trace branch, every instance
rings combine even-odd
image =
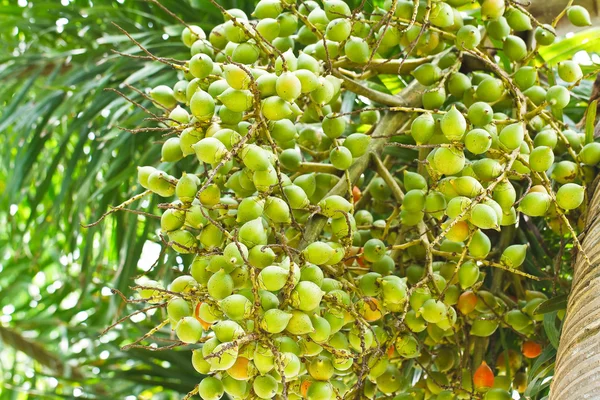
[[[377,125],[371,135],[378,138],[371,140],[366,153],[355,161],[348,171],[349,180],[353,183],[357,181],[363,172],[366,170],[370,163],[372,155],[380,155],[389,139],[385,134],[387,132],[395,132],[410,118],[410,114],[402,112],[388,112]],[[310,243],[315,242],[326,224],[327,218],[316,213],[306,224],[304,236],[299,245],[299,249],[303,249]],[[421,95],[423,88],[418,82],[414,81],[397,95],[403,106],[412,107],[419,106],[421,101]],[[331,190],[326,196],[339,195],[343,195],[347,188],[347,184],[345,180],[340,180]]]

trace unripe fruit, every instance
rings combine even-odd
[[[519,310],[511,310],[506,314],[505,319],[508,324],[514,329],[520,331],[524,329],[532,323],[532,320],[525,314]]]
[[[528,31],[532,29],[531,20],[527,14],[516,8],[510,8],[506,13],[507,17],[506,18],[509,25],[513,30],[518,31]]]
[[[420,83],[425,86],[431,85],[439,80],[441,76],[441,69],[436,65],[430,63],[426,63],[419,66],[414,70],[411,73],[415,78]]]
[[[418,189],[427,190],[427,182],[423,176],[417,173],[406,170],[404,172],[404,187],[407,192],[414,189]]]
[[[364,109],[360,114],[360,119],[361,123],[368,125],[374,125],[379,122],[381,115],[380,117],[380,113],[378,110],[374,110]]]
[[[221,270],[212,275],[207,284],[207,288],[210,295],[214,298],[218,300],[223,299],[232,294],[234,285],[232,277],[227,273],[223,270]]]
[[[470,334],[473,336],[484,337],[488,337],[492,335],[497,329],[499,325],[498,321],[490,319],[478,319],[473,322],[471,327]],[[486,318],[490,318],[489,316]]]
[[[482,185],[474,178],[470,176],[462,176],[455,179],[453,183],[456,191],[458,195],[462,196],[471,197],[471,198],[483,193],[484,189]]]
[[[322,127],[323,131],[329,138],[333,139],[337,138],[343,134],[345,130],[346,126],[346,121],[345,117],[341,116],[337,116],[334,114],[329,114],[322,120]]]
[[[417,144],[425,144],[429,142],[435,131],[435,121],[430,113],[425,113],[420,115],[412,122],[411,127],[411,134]]]
[[[567,60],[568,61],[563,61],[558,64],[558,74],[560,78],[566,82],[570,83],[575,82],[579,80],[584,76],[579,65],[573,61]]]
[[[501,17],[504,13],[505,9],[505,3],[500,0],[484,0],[481,4],[481,15],[483,20],[494,19]]]
[[[274,251],[270,249],[261,245],[259,245],[250,249],[249,253],[248,258],[250,265],[254,266],[258,268],[264,268],[269,265],[274,261],[275,257]]]
[[[463,115],[457,110],[455,106],[451,106],[453,107],[442,117],[440,125],[441,125],[441,129],[445,137],[452,141],[459,141],[463,136],[465,132],[466,128],[466,121]]]
[[[222,382],[218,379],[212,376],[208,376],[202,379],[198,387],[198,393],[202,400],[219,400],[223,396],[224,390]]]
[[[263,100],[261,109],[263,114],[268,120],[273,121],[278,121],[282,119],[287,118],[292,114],[292,108],[289,106],[291,105],[279,96],[272,96]]]
[[[581,27],[583,26],[587,26],[591,25],[591,21],[589,13],[584,7],[577,5],[572,5],[567,10],[567,16],[569,20],[573,25]]]
[[[502,81],[496,78],[488,77],[479,83],[476,90],[477,98],[483,101],[490,103],[497,101],[504,93],[504,87]]]
[[[535,136],[534,141],[534,146],[536,147],[543,146],[548,146],[551,150],[555,148],[558,142],[558,136],[556,132],[552,129],[544,129]]]
[[[323,292],[318,285],[309,281],[300,281],[291,293],[291,304],[293,307],[303,311],[310,311],[316,309],[319,305],[323,296]]]
[[[434,191],[430,191],[426,197],[425,206],[425,212],[426,212],[437,218],[441,218],[446,207],[446,200],[443,194],[439,192]]]
[[[160,104],[169,109],[173,108],[177,105],[177,101],[175,98],[173,90],[169,87],[165,85],[160,85],[150,90],[150,96],[156,103]]]
[[[532,150],[529,156],[529,166],[532,171],[541,172],[545,172],[551,167],[554,162],[554,153],[550,147],[544,146],[539,146]]]
[[[556,85],[549,88],[546,93],[546,100],[550,105],[555,107],[559,109],[563,109],[569,104],[570,98],[570,94],[567,88],[559,85]]]
[[[277,266],[268,266],[261,271],[258,276],[258,280],[261,288],[274,292],[278,291],[284,287],[288,280],[289,275],[289,271],[281,267]]]
[[[313,264],[319,265],[323,265],[327,263],[329,259],[333,257],[335,250],[330,247],[327,243],[317,241],[308,245],[302,252],[307,261]]]
[[[186,97],[188,82],[185,80],[181,80],[183,81],[178,81],[173,88],[174,96],[177,101],[181,103],[183,103],[187,102],[187,95]]]
[[[492,137],[487,131],[483,129],[478,128],[472,130],[467,133],[464,140],[466,149],[474,154],[482,154],[486,152],[491,147],[492,143]]]
[[[456,44],[457,48],[471,50],[478,46],[481,40],[481,35],[478,28],[471,25],[465,25],[459,29],[456,35]]]
[[[389,365],[383,374],[376,379],[377,387],[382,393],[387,394],[391,394],[399,390],[405,381],[405,379],[399,369],[391,365]]]
[[[251,15],[258,19],[271,18],[277,18],[282,11],[283,7],[280,0],[260,0],[256,5],[254,11]]]
[[[311,333],[315,331],[309,316],[304,312],[296,310],[292,310],[292,317],[288,323],[286,331],[294,335],[303,335]]]
[[[306,400],[324,400],[331,399],[336,394],[333,390],[332,383],[320,381],[316,381],[311,383],[307,390],[306,395]]]
[[[270,375],[266,375],[262,376],[259,376],[254,379],[253,386],[253,391],[259,398],[264,399],[271,399],[276,395],[278,386],[276,379]]]
[[[349,213],[352,208],[352,204],[342,197],[337,195],[332,195],[320,201],[318,204],[320,208],[320,213],[328,217],[333,218],[338,218],[343,217],[345,213]]]
[[[568,183],[574,181],[577,176],[578,166],[576,163],[569,161],[565,160],[559,162],[555,164],[552,170],[552,178],[558,182],[562,184]]]
[[[264,98],[272,96],[276,94],[276,87],[277,75],[269,73],[262,75],[256,79],[256,84],[258,89],[260,93],[261,98]],[[218,92],[217,96],[220,94]]]
[[[422,190],[418,189],[414,189],[407,192],[404,199],[402,206],[404,209],[415,212],[419,212],[423,210],[425,203],[426,197],[426,193]]]
[[[182,318],[177,325],[176,330],[177,336],[182,342],[187,343],[196,343],[200,338],[202,334],[203,329],[201,324],[196,318],[191,316],[187,316]]]
[[[330,154],[330,160],[332,165],[336,168],[340,170],[347,170],[352,164],[353,160],[352,153],[345,147],[344,146],[333,148]]]
[[[393,275],[392,275],[381,278],[382,296],[386,304],[402,304],[406,300],[407,292],[407,287],[405,281],[398,277]]]
[[[177,324],[182,318],[186,317],[191,316],[191,310],[189,305],[187,301],[182,298],[175,298],[171,299],[167,305],[167,314],[169,318],[173,324]]]
[[[150,173],[147,179],[147,188],[157,194],[163,197],[168,197],[172,196],[175,192],[175,186],[171,182],[174,178],[161,171],[155,169],[152,173]],[[142,174],[149,172],[147,170],[141,173]],[[144,179],[143,175],[141,179]]]
[[[235,47],[231,56],[232,61],[236,62],[241,64],[250,65],[254,63],[259,59],[260,55],[260,49],[255,43],[251,42],[242,43]]]
[[[289,313],[275,308],[266,311],[263,316],[260,322],[260,327],[267,332],[272,333],[280,333],[284,331],[289,321],[293,316]]]
[[[369,59],[370,55],[370,50],[366,41],[362,39],[357,37],[351,36],[347,41],[344,47],[345,53],[349,60],[353,62],[358,64],[362,64],[366,63]]]
[[[502,129],[499,135],[499,140],[501,144],[509,150],[513,150],[519,148],[524,139],[525,133],[524,127],[522,123],[515,123],[509,125]]]
[[[501,262],[510,268],[518,268],[524,262],[526,254],[527,249],[527,245],[513,245],[506,248],[503,252],[501,258]]]
[[[363,248],[363,254],[365,259],[370,262],[375,262],[381,259],[385,254],[386,249],[385,245],[381,240],[377,239],[369,239],[365,244]]]
[[[469,108],[468,113],[468,118],[470,122],[474,125],[479,126],[484,126],[492,122],[493,116],[493,111],[491,107],[487,103],[483,102],[477,102],[472,104]]]
[[[469,288],[475,284],[478,281],[480,273],[479,268],[473,261],[465,261],[460,267],[458,271],[458,281],[463,289]]]
[[[181,35],[181,39],[185,46],[190,47],[194,44],[197,40],[206,38],[205,32],[200,27],[195,25],[187,26],[183,29]]]
[[[264,210],[266,218],[273,223],[278,224],[285,224],[291,222],[290,209],[286,202],[282,199],[273,196],[269,196],[266,201]],[[258,170],[255,174],[260,172]]]
[[[286,196],[290,206],[293,209],[301,209],[305,208],[309,205],[309,201],[307,196],[305,192],[301,187],[294,184],[284,187],[284,192]]]
[[[169,232],[174,231],[180,229],[183,225],[185,221],[185,211],[181,210],[173,209],[166,209],[161,218],[161,230],[165,232]]]
[[[430,15],[430,20],[433,25],[442,28],[446,28],[451,26],[454,22],[454,13],[451,6],[449,4],[442,2],[433,3]]]
[[[551,25],[545,24],[541,26],[538,26],[535,30],[534,36],[537,43],[542,46],[546,46],[551,44],[555,41],[556,35],[554,28]]]
[[[446,95],[445,91],[443,87],[437,88],[426,90],[428,91],[423,92],[422,97],[423,108],[430,110],[439,109],[444,103],[446,99]]]
[[[243,147],[241,153],[241,157],[242,161],[246,167],[252,171],[264,171],[270,169],[271,165],[268,154],[264,149],[254,144],[250,144]]]
[[[546,90],[540,86],[532,86],[523,92],[524,95],[528,98],[537,106],[541,104],[545,99],[546,95]]]
[[[223,157],[227,154],[227,148],[222,142],[215,138],[209,137],[201,140],[197,143],[192,146],[199,160],[206,163],[211,164],[216,164],[220,162]]]
[[[477,204],[472,208],[469,220],[472,224],[482,229],[498,229],[498,218],[496,212],[490,206],[483,204]]]
[[[259,20],[256,26],[257,32],[266,40],[271,42],[278,37],[281,31],[280,25],[276,19],[272,18],[266,18]]]
[[[215,103],[213,98],[207,93],[202,90],[197,90],[191,98],[190,103],[190,109],[193,116],[202,121],[210,120],[214,114],[215,107]]]
[[[247,318],[251,315],[252,309],[252,304],[250,300],[243,296],[238,294],[232,294],[219,302],[219,306],[225,315],[229,318],[234,321],[241,321]]]
[[[468,247],[469,254],[473,257],[478,258],[485,258],[489,253],[491,249],[491,242],[489,238],[485,233],[480,230],[478,230],[473,233],[473,235]]]
[[[351,13],[350,7],[344,1],[340,0],[327,0],[323,2],[325,14],[327,19],[333,20],[345,17],[350,17]]]
[[[533,67],[525,66],[518,69],[514,74],[514,80],[517,85],[521,90],[525,90],[532,86],[536,83],[537,79],[537,70]]]
[[[237,221],[244,223],[262,216],[264,209],[264,201],[259,199],[255,197],[249,197],[242,200],[238,206]]]
[[[585,145],[582,149],[579,154],[579,158],[581,162],[587,165],[594,166],[600,163],[600,143],[593,142]]]
[[[287,101],[292,101],[299,97],[302,91],[302,85],[300,81],[293,72],[284,72],[277,78],[276,85],[276,89],[278,96]]]
[[[511,29],[507,21],[502,15],[496,18],[489,21],[486,26],[486,30],[489,36],[494,39],[499,40],[504,40],[510,33]]]
[[[182,124],[188,124],[190,120],[190,117],[187,111],[181,107],[180,106],[176,106],[169,114],[168,118],[173,121],[169,121],[169,124],[173,126],[173,125]]]
[[[203,79],[209,76],[213,70],[214,65],[212,59],[208,55],[204,54],[196,54],[190,59],[189,64],[190,73],[196,78]]]
[[[583,202],[585,195],[585,189],[581,186],[577,184],[573,183],[568,183],[561,186],[558,190],[556,194],[556,201],[560,207],[566,210],[571,210],[576,208],[580,206]]]
[[[407,358],[413,358],[418,357],[420,352],[419,349],[419,343],[415,337],[407,334],[403,334],[398,337],[395,343],[395,349],[402,357]]]
[[[451,75],[448,80],[447,87],[451,95],[460,99],[463,97],[464,93],[472,87],[471,79],[463,73],[457,72]]]
[[[448,203],[445,211],[447,216],[451,219],[455,219],[462,215],[461,220],[465,220],[466,216],[465,211],[470,207],[471,201],[470,199],[464,196],[458,196],[451,199]]]
[[[248,90],[241,90],[229,88],[228,88],[216,98],[220,101],[230,110],[234,112],[241,112],[246,111],[250,109],[253,103],[253,98],[252,93]]]
[[[435,323],[439,322],[443,319],[447,312],[446,305],[442,302],[438,300],[432,299],[428,299],[423,305],[420,310],[421,314],[426,321],[430,323]]]
[[[233,64],[227,64],[223,66],[223,76],[227,82],[230,87],[237,90],[244,90],[249,88],[252,78],[250,74],[243,68],[237,65]]]
[[[441,147],[443,148],[437,148],[433,157],[433,166],[436,172],[446,175],[454,175],[460,172],[464,168],[465,162],[465,156],[461,149]]]
[[[518,209],[528,216],[536,217],[545,215],[549,208],[551,203],[551,198],[547,193],[533,192],[530,191],[527,195],[524,196],[519,205]]]

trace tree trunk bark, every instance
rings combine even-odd
[[[593,196],[589,206],[586,224],[586,230],[582,245],[584,250],[589,258],[591,265],[587,264],[581,254],[577,254],[574,266],[574,277],[562,330],[556,362],[554,378],[551,387],[550,400],[565,400],[600,399],[600,268],[598,268],[600,261],[600,185],[596,185]]]

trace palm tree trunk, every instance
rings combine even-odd
[[[574,276],[572,288],[570,293],[557,356],[554,379],[551,385],[550,400],[565,400],[600,399],[600,268],[598,268],[600,261],[600,185],[596,185],[586,221],[586,231],[582,246],[590,261],[591,266],[586,263],[582,254],[578,254],[574,266]]]

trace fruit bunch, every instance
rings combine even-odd
[[[525,390],[527,359],[538,357],[546,340],[537,307],[547,299],[547,288],[522,268],[529,248],[514,233],[521,220],[545,220],[556,236],[574,238],[585,209],[585,185],[597,174],[600,146],[563,121],[563,109],[569,104],[573,87],[584,78],[580,65],[568,60],[551,67],[535,56],[538,48],[555,42],[554,26],[538,22],[519,2],[508,0],[388,1],[371,11],[352,9],[343,1],[260,0],[251,16],[238,9],[223,10],[224,22],[207,34],[198,26],[186,25],[181,37],[191,54],[187,62],[165,61],[181,72],[181,81],[152,89],[149,93],[168,135],[162,146],[162,167],[138,167],[139,185],[170,202],[161,204],[161,235],[174,252],[189,256],[188,270],[165,287],[153,280],[140,281],[137,287],[141,300],[166,307],[167,318],[160,327],[170,325],[180,343],[192,349],[191,364],[204,377],[193,392],[205,400],[218,400],[225,392],[233,399],[297,399],[322,400],[353,398],[434,399],[511,399],[511,390]],[[399,95],[386,94],[373,83],[384,73],[407,85]],[[574,25],[589,25],[588,11],[573,5],[565,13]],[[389,154],[390,146],[401,147],[415,159],[402,163]],[[166,172],[183,158],[188,169],[179,177]],[[534,31],[535,44],[531,49],[522,38],[524,31]],[[499,333],[505,346],[498,351]]]

